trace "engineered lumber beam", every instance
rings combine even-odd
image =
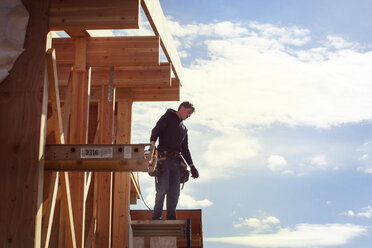
[[[87,42],[86,45],[86,65],[92,67],[108,67],[115,66],[113,67],[128,66],[154,66],[159,65],[159,37],[153,36],[142,36],[140,37],[91,37],[85,38]],[[59,65],[72,66],[75,62],[76,56],[76,47],[75,40],[80,38],[54,38],[52,45],[56,50],[57,64]]]
[[[180,97],[180,88],[177,81],[173,77],[172,82],[172,87],[166,88],[162,87],[148,88],[130,88],[120,87],[116,89],[115,97],[117,102],[122,101],[131,101],[135,102],[144,101],[179,101]],[[90,92],[90,102],[99,102],[101,93],[101,87],[92,86]],[[60,93],[61,99],[63,102],[66,96],[67,87],[60,87]]]
[[[48,23],[47,18],[49,6],[49,1],[45,0],[36,1],[30,0],[22,0],[29,15],[24,44],[24,50],[15,63],[9,75],[0,85],[0,155],[1,159],[0,174],[0,196],[1,200],[0,211],[1,226],[0,231],[0,247],[40,247],[41,243],[43,178],[44,174],[42,158],[45,139],[46,110],[47,100],[43,103],[43,95],[45,68],[45,59],[46,39],[48,31]]]
[[[171,65],[168,63],[161,63],[160,65],[152,66],[137,66],[115,67],[114,70],[114,77],[113,81],[115,87],[131,87],[135,88],[152,87],[171,87]],[[92,78],[91,82],[92,86],[107,85],[109,80],[110,72],[110,67],[92,67]],[[60,86],[64,86],[67,84],[70,72],[70,68],[65,66],[58,66],[58,77]]]
[[[178,80],[182,81],[182,65],[175,46],[174,41],[169,30],[168,29],[165,17],[160,4],[158,0],[141,0],[141,4],[143,9],[152,28],[156,36],[160,36],[160,43],[163,50],[169,62],[171,61],[174,74]]]
[[[112,248],[127,247],[129,244],[129,222],[130,200],[131,177],[129,172],[114,172],[113,197],[113,219],[112,232],[113,236],[112,241]],[[117,129],[116,142],[130,144],[131,142],[131,134],[132,112],[132,102],[117,102]]]
[[[95,183],[94,200],[96,207],[94,213],[94,218],[97,220],[95,237],[93,243],[93,248],[97,247],[111,247],[112,237],[112,217],[113,183],[113,172],[102,172],[100,173],[95,173]],[[99,144],[112,144],[114,135],[114,125],[115,97],[115,90],[109,92],[108,86],[101,86],[101,98],[99,104],[99,119],[100,121]],[[123,150],[121,154],[125,154],[126,150]],[[110,98],[111,102],[109,99],[108,94],[112,94]]]
[[[89,76],[90,70],[82,71],[74,71],[72,72],[71,91],[71,106],[69,139],[69,143],[80,144],[86,144],[87,142],[88,119],[89,109],[89,97],[90,85]],[[85,182],[85,176],[84,172],[69,172],[70,186],[73,190],[71,193],[71,197],[73,204],[74,221],[76,234],[76,240],[78,247],[84,247],[85,237],[85,207],[84,194],[86,185]],[[75,59],[75,50],[73,50],[74,56]],[[74,60],[72,65],[76,65]],[[67,233],[65,238],[69,238]],[[56,51],[57,58],[58,60],[58,54]]]
[[[49,23],[51,30],[68,30],[71,28],[77,28],[81,30],[92,29],[135,29],[139,28],[139,0],[108,0],[104,1],[94,0],[81,0],[77,1],[69,0],[51,0],[50,5]]]
[[[84,171],[142,171],[147,172],[149,159],[144,157],[144,150],[150,144],[115,144],[83,145],[73,144],[75,145],[57,145],[50,144],[46,145],[45,158],[45,170],[58,170],[63,171],[67,170]]]

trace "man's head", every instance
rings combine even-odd
[[[188,102],[189,101],[183,101],[179,106],[177,113],[178,117],[182,120],[185,120],[192,115],[193,112],[194,114],[195,109],[192,103]]]

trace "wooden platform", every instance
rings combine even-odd
[[[203,242],[202,219],[202,212],[199,208],[194,210],[176,210],[177,221],[187,221],[187,219],[191,219],[191,248],[203,248]],[[130,213],[132,224],[136,221],[150,221],[153,212],[146,210],[131,210]],[[177,248],[187,248],[187,237],[176,237],[177,241]],[[166,211],[163,211],[162,218],[165,219],[166,215]],[[166,220],[161,220],[164,221]]]
[[[133,237],[144,237],[148,236],[152,237],[167,236],[182,237],[186,237],[187,229],[187,220],[131,220],[131,224],[133,231]]]

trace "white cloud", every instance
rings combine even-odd
[[[288,228],[280,228],[277,232],[269,234],[253,234],[245,236],[209,238],[205,238],[205,241],[210,242],[215,242],[252,247],[283,247],[287,248],[292,247],[314,247],[337,246],[348,244],[351,240],[363,235],[366,233],[367,229],[363,226],[348,224],[326,224],[322,225],[305,223],[303,224],[298,224],[294,229]]]
[[[265,217],[260,219],[258,218],[250,218],[246,219],[240,218],[238,222],[233,227],[238,228],[247,227],[253,230],[253,232],[257,233],[259,232],[270,231],[274,229],[280,224],[280,220],[274,216],[268,216],[270,217]]]
[[[184,98],[194,99],[202,114],[206,118],[221,121],[220,125],[234,126],[238,124],[242,126],[251,124],[264,125],[280,122],[292,125],[309,125],[319,127],[327,127],[344,123],[352,123],[372,119],[372,102],[370,98],[372,91],[370,80],[372,76],[371,66],[372,52],[361,52],[357,50],[357,45],[350,46],[336,37],[326,37],[327,45],[303,49],[302,45],[307,45],[311,39],[311,34],[310,30],[293,27],[281,27],[265,24],[228,23],[235,28],[234,34],[223,36],[216,31],[219,25],[228,25],[224,23],[195,24],[179,25],[177,31],[184,42],[195,41],[190,49],[201,48],[207,52],[206,56],[195,57],[191,66],[184,68],[183,93]],[[181,51],[187,50],[190,55],[192,51],[185,47],[180,47]],[[330,39],[334,44],[330,50],[329,43]],[[225,114],[225,118],[220,118],[221,112]],[[204,42],[197,39],[202,37]],[[287,45],[296,45],[294,48]]]
[[[323,167],[327,165],[328,163],[324,155],[317,155],[311,158],[311,163],[316,166],[321,167]]]
[[[360,156],[359,160],[365,161],[369,159],[369,154],[362,154],[364,155]]]
[[[281,172],[285,170],[287,166],[287,162],[284,157],[283,157],[279,155],[270,155],[270,156],[267,160],[268,164],[268,168],[272,171],[276,171],[275,172],[279,171]]]
[[[353,44],[352,42],[349,42],[344,39],[340,37],[334,36],[327,36],[328,45],[326,42],[326,46],[327,45],[334,48],[339,49],[351,48],[358,45],[358,43]]]
[[[372,149],[371,142],[369,141],[365,141],[363,144],[356,149],[357,153],[359,153],[360,154],[358,160],[359,160],[361,165],[358,168],[357,166],[357,170],[362,172],[364,173],[371,174],[372,172],[372,161],[370,158],[370,153]]]
[[[362,208],[361,211],[357,212],[355,212],[351,210],[350,210],[347,212],[343,214],[350,217],[359,217],[368,218],[368,219],[372,218],[372,206],[369,206]]]
[[[245,169],[252,166],[246,161],[257,156],[261,149],[260,143],[254,138],[248,136],[243,133],[239,135],[239,134],[232,130],[229,131],[220,136],[216,136],[207,141],[206,150],[202,154],[202,166],[200,169],[203,177],[199,179],[208,181],[217,178],[225,177],[230,177],[239,173],[241,169]]]
[[[209,199],[197,200],[192,197],[184,192],[181,192],[181,193],[178,206],[182,207],[191,208],[204,208],[213,205],[213,201],[212,203]]]

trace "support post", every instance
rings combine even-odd
[[[99,173],[95,173],[95,180],[94,187],[95,185],[94,202],[95,206],[94,216],[97,221],[95,238],[93,244],[93,248],[106,247],[111,247],[112,203],[112,182],[113,172],[101,172]],[[103,86],[101,93],[99,120],[100,120],[99,125],[99,144],[112,144],[113,140],[113,129],[115,105],[115,89],[112,93],[111,103],[108,99],[108,86]]]
[[[85,71],[81,68],[87,68],[83,64],[85,60],[80,56],[87,56],[81,53],[81,50],[85,51],[86,42],[85,38],[76,39],[75,57],[80,58],[75,61],[74,68],[78,68],[80,71],[73,70],[72,75],[71,90],[71,105],[70,128],[69,143],[74,144],[87,144],[88,117],[89,113],[90,79],[89,70]],[[69,175],[70,187],[74,189],[71,193],[71,197],[73,204],[74,219],[76,235],[76,242],[78,247],[84,247],[85,237],[85,204],[84,193],[86,185],[85,182],[85,172],[70,172]],[[68,239],[69,233],[66,233],[66,238]]]
[[[115,248],[124,247],[128,247],[129,239],[130,197],[130,172],[114,172],[113,207],[113,238],[112,247]],[[118,102],[117,111],[117,143],[130,143],[131,139],[131,130],[132,108],[132,102]]]

